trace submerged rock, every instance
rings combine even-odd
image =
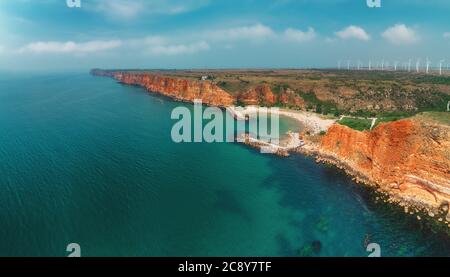
[[[298,256],[303,257],[311,257],[316,256],[321,253],[320,252],[322,248],[322,244],[319,240],[315,240],[310,243],[307,244],[300,248],[298,252]]]
[[[312,246],[314,253],[319,254],[321,250],[322,246],[322,243],[320,241],[316,240],[312,242]]]
[[[329,228],[329,223],[328,219],[324,216],[321,216],[319,219],[319,221],[316,226],[317,229],[322,232],[327,232]]]

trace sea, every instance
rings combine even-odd
[[[272,256],[366,257],[373,253],[366,245],[379,245],[380,256],[450,256],[450,238],[427,220],[417,221],[415,215],[405,214],[402,208],[386,204],[373,190],[355,182],[335,167],[316,163],[314,158],[296,154],[285,157],[262,153],[258,150],[239,143],[175,143],[170,134],[176,121],[170,117],[173,110],[181,106],[193,109],[192,104],[173,101],[139,87],[123,85],[110,78],[93,76],[87,73],[2,73],[0,77],[0,256],[38,256],[65,257],[72,252],[66,248],[71,243],[79,244],[81,256]],[[281,117],[280,132],[301,129],[297,121]]]

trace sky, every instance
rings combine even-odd
[[[450,64],[450,0],[381,0],[381,8],[370,8],[365,0],[80,0],[81,7],[69,7],[66,0],[0,0],[0,71],[86,71],[92,68],[130,68],[137,69],[162,68],[166,69],[207,68],[311,68],[336,67],[339,61],[346,65],[348,60],[354,66],[359,59],[366,67],[369,60],[374,64],[378,61],[384,60],[390,63],[421,59],[422,64],[428,58],[434,67],[443,59]]]

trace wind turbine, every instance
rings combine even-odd
[[[347,70],[350,70],[350,60],[347,60]]]
[[[361,62],[362,61],[358,60],[357,67],[358,70],[360,70]]]
[[[419,72],[420,62],[421,62],[420,57],[416,62],[416,71]]]
[[[397,69],[398,61],[395,61],[394,64],[394,71],[398,70]]]
[[[442,75],[442,65],[445,60],[445,59],[441,60],[440,59],[439,66],[439,71],[440,73],[438,74]]]
[[[338,63],[338,70],[342,69],[341,68],[341,60],[339,60]]]
[[[429,72],[429,69],[430,61],[427,57],[426,62],[426,74],[430,73]]]
[[[368,64],[369,72],[371,69],[371,63],[370,59]]]
[[[411,70],[411,64],[412,60],[410,59],[409,58],[408,65],[408,72],[412,71]]]
[[[381,68],[382,72],[384,69],[384,62],[385,64],[384,59],[382,59],[381,64]]]

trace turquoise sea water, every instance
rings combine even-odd
[[[449,256],[450,243],[448,237],[405,215],[399,209],[376,203],[370,192],[333,167],[316,164],[313,159],[297,155],[285,158],[264,154],[240,144],[224,143],[198,143],[174,144],[169,133],[175,121],[170,119],[172,108],[182,105],[192,108],[190,104],[176,102],[147,93],[141,88],[121,85],[109,78],[95,77],[85,74],[23,75],[6,74],[0,77],[0,256],[67,256],[66,245],[72,242],[80,243],[82,256],[230,256],[368,256],[363,246],[365,240],[380,244],[382,256]],[[283,122],[283,128],[291,128],[293,122]]]

